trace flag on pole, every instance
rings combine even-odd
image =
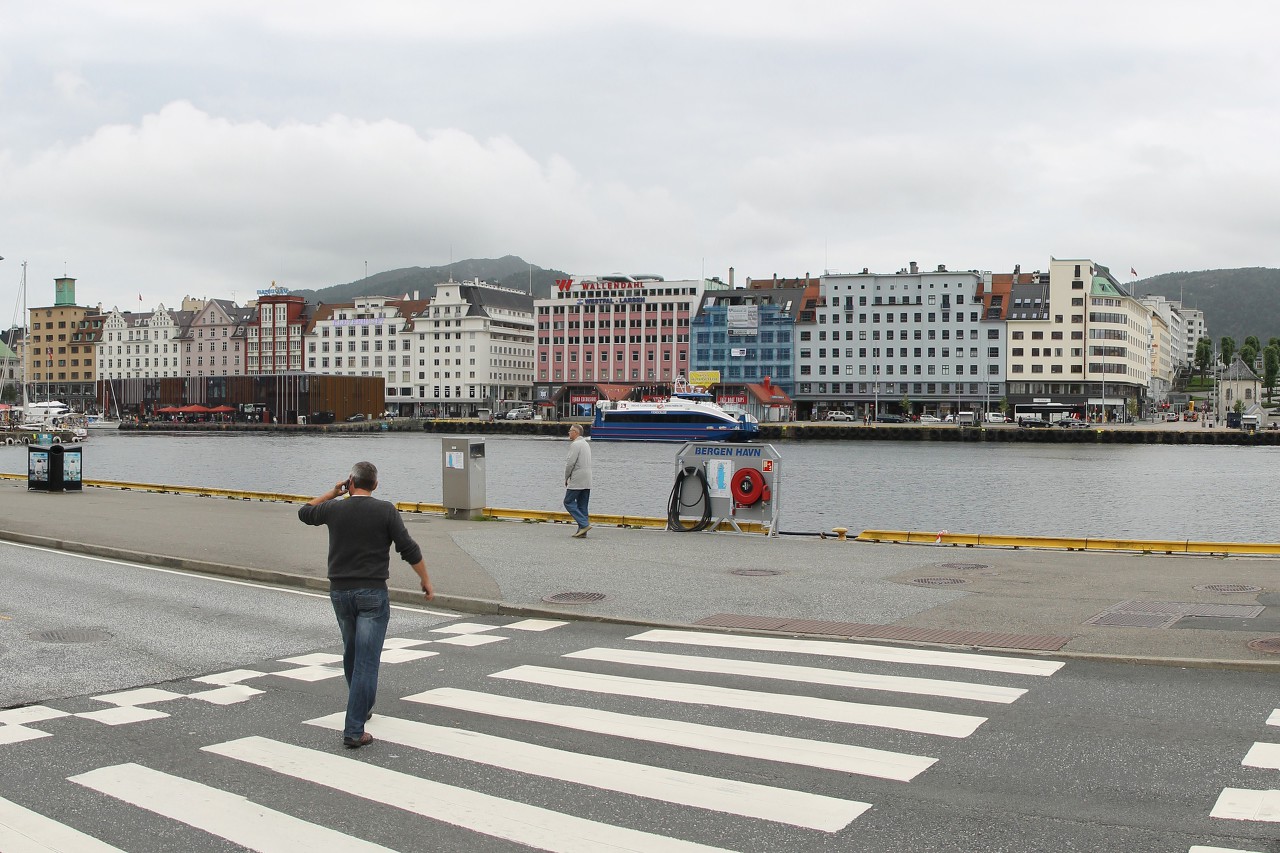
[[[1131,267],[1131,275],[1137,278],[1138,274],[1135,269]]]

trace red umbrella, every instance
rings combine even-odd
[[[179,408],[172,406],[165,406],[167,407],[160,408],[156,410],[156,413],[177,413],[181,411]]]
[[[209,410],[210,413],[232,413],[236,411],[236,408],[223,404],[225,405],[220,405]]]
[[[191,405],[185,406],[175,410],[180,413],[208,413],[212,410],[199,404],[193,404]]]

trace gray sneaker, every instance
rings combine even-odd
[[[587,527],[580,527],[577,531],[572,534],[572,538],[585,538],[589,526]]]

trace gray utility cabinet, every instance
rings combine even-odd
[[[442,489],[442,503],[449,518],[476,518],[487,504],[485,459],[485,443],[483,439],[445,437],[441,439]]]

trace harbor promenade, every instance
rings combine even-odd
[[[792,634],[950,645],[1102,659],[1141,660],[1170,664],[1280,670],[1280,559],[1257,556],[1201,556],[856,542],[814,537],[689,533],[601,525],[581,540],[571,538],[572,525],[544,521],[452,520],[432,513],[404,513],[409,530],[422,546],[438,595],[433,607],[469,612],[541,614],[653,624],[761,630]],[[326,533],[297,521],[297,503],[100,488],[68,493],[28,492],[24,479],[0,479],[0,539],[247,580],[325,589]],[[407,565],[392,560],[393,602],[421,605],[415,577]]]

